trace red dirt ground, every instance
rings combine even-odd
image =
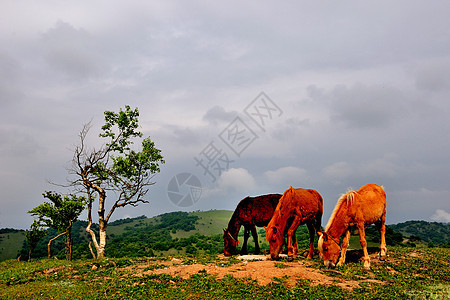
[[[132,266],[136,276],[141,276],[153,274],[168,274],[175,277],[178,276],[184,279],[188,278],[192,275],[200,272],[207,272],[208,274],[215,275],[218,280],[229,274],[236,278],[250,278],[257,281],[261,285],[266,285],[273,281],[274,278],[282,279],[284,284],[290,286],[294,286],[298,280],[303,279],[310,280],[312,285],[322,284],[323,285],[337,285],[347,289],[352,289],[361,283],[366,282],[372,282],[383,283],[383,282],[367,278],[362,278],[358,281],[346,280],[332,276],[332,273],[341,273],[337,271],[314,268],[311,266],[318,263],[310,260],[300,259],[292,262],[282,261],[274,261],[262,256],[247,256],[245,260],[231,265],[227,264],[227,258],[220,254],[217,261],[213,263],[205,264],[196,263],[192,264],[183,264],[182,260],[174,258],[170,261],[152,261]],[[378,263],[377,255],[371,255],[371,263]],[[164,265],[164,268],[158,268],[154,270],[150,270],[152,265]],[[267,260],[255,260],[255,258],[261,259],[262,258]]]

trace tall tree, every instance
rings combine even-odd
[[[148,191],[148,186],[153,185],[152,177],[160,171],[160,165],[165,162],[161,154],[161,150],[157,149],[149,137],[142,139],[141,150],[137,152],[131,148],[135,139],[142,138],[143,134],[138,129],[138,120],[139,112],[137,108],[133,110],[129,106],[125,106],[125,110],[120,109],[119,113],[104,111],[105,123],[99,136],[107,140],[98,150],[86,147],[86,137],[91,127],[91,123],[85,124],[79,135],[80,143],[75,149],[71,172],[75,177],[71,184],[80,188],[87,194],[88,224],[86,231],[90,234],[95,247],[96,255],[90,247],[93,256],[102,259],[105,255],[107,225],[116,208],[123,207],[128,205],[136,206],[140,203],[149,203],[144,198]],[[99,230],[98,237],[91,227],[93,223],[92,214],[93,202],[98,199],[98,214]],[[105,216],[106,197],[114,197],[111,207]]]
[[[28,261],[31,261],[31,255],[41,238],[45,236],[47,234],[47,230],[43,228],[38,220],[35,220],[30,227],[30,229],[25,231],[25,236],[27,241],[28,249]]]
[[[45,226],[56,230],[60,233],[51,239],[48,244],[48,258],[51,258],[51,243],[61,236],[65,235],[64,243],[66,247],[66,260],[72,260],[72,247],[73,243],[71,233],[72,225],[84,209],[86,204],[86,198],[84,197],[73,195],[62,196],[56,192],[46,191],[43,196],[52,202],[46,202],[36,207],[28,212],[34,216],[38,216],[38,222],[41,226]]]

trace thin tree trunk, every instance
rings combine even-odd
[[[88,199],[89,197],[88,206],[88,225],[86,228],[86,232],[90,233],[93,243],[97,253],[96,258],[100,259],[105,257],[106,235],[106,231],[108,219],[104,218],[105,212],[104,205],[106,197],[106,192],[100,187],[91,183],[91,182],[85,179],[85,184],[88,188]],[[99,223],[99,241],[98,243],[94,231],[90,228],[92,224],[92,203],[93,201],[91,195],[90,188],[93,188],[98,193],[99,197],[99,205],[98,209]]]
[[[71,261],[72,259],[72,246],[73,244],[71,231],[72,225],[72,220],[69,220],[69,225],[66,230],[65,242],[66,248],[66,260]]]
[[[106,228],[103,224],[103,226],[100,226],[99,233],[100,240],[99,247],[97,250],[97,258],[100,259],[104,258],[105,256],[106,238]]]
[[[66,234],[66,232],[65,232],[58,234],[58,235],[51,239],[50,240],[48,244],[48,259],[51,259],[51,243],[59,237]]]
[[[94,260],[95,258],[96,260],[96,256],[92,248],[92,241],[89,241],[89,242],[88,246],[91,254]]]
[[[99,252],[99,247],[95,233],[91,228],[92,224],[93,224],[92,219],[92,207],[93,201],[90,187],[89,183],[91,183],[87,180],[85,180],[87,190],[88,198],[88,224],[86,228],[85,229],[86,232],[90,234],[92,242],[91,240],[89,243],[89,248],[92,255],[95,260],[97,257],[93,251],[91,243],[93,243],[97,253]]]
[[[99,191],[99,207],[98,211],[99,221],[99,242],[97,250],[97,259],[101,259],[105,257],[106,237],[106,232],[107,224],[108,220],[104,217],[105,213],[104,202],[105,204],[106,194],[105,192],[102,188],[100,193]]]

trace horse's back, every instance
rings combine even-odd
[[[385,213],[386,209],[386,195],[384,190],[381,186],[374,184],[368,184],[360,188],[357,192],[358,198],[359,199],[358,203],[366,219],[366,223],[372,223],[378,220]]]
[[[359,195],[363,197],[367,203],[371,203],[374,205],[378,205],[385,206],[386,204],[386,195],[383,187],[376,184],[366,184],[365,186],[361,187],[357,193]]]
[[[321,196],[316,190],[310,189],[304,189],[298,188],[300,189],[295,189],[295,194],[297,195],[296,200],[299,203],[295,203],[298,205],[299,204],[303,206],[308,206],[312,209],[315,210],[322,211],[323,207],[323,200]]]
[[[279,203],[277,207],[278,210],[283,211],[284,216],[287,216],[294,212],[299,210],[304,212],[308,212],[308,215],[312,215],[321,217],[323,210],[323,200],[321,196],[317,191],[312,189],[295,188],[289,187],[291,188],[287,189],[281,198]]]
[[[239,215],[239,219],[240,219],[243,225],[255,225],[259,227],[266,226],[272,217],[279,200],[281,196],[280,194],[269,194],[253,197],[247,197],[241,200],[238,205],[235,211],[235,214]]]

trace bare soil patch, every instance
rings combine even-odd
[[[336,277],[336,273],[343,274],[338,271],[313,268],[313,265],[318,265],[316,261],[301,259],[290,262],[286,261],[275,261],[270,259],[270,256],[261,256],[263,255],[241,257],[242,261],[229,265],[227,256],[219,255],[217,261],[208,264],[194,263],[184,264],[182,260],[174,258],[170,261],[153,261],[140,264],[134,265],[132,269],[136,276],[143,276],[153,274],[167,274],[176,277],[178,276],[184,279],[188,279],[191,275],[201,273],[208,273],[220,279],[227,275],[230,275],[236,278],[250,278],[261,285],[266,285],[275,280],[281,280],[288,286],[294,286],[298,280],[309,280],[312,285],[337,285],[347,289],[352,289],[359,286],[360,283],[367,282],[372,282],[383,283],[383,282],[367,278],[363,278],[357,281],[344,279]],[[371,256],[371,262],[379,261],[375,256]],[[157,269],[153,267],[157,265]]]

